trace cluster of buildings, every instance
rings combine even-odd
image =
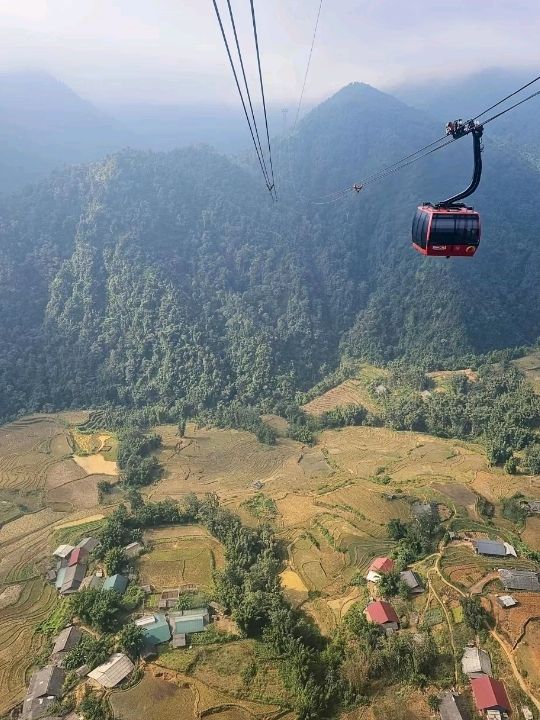
[[[388,602],[384,600],[374,600],[367,605],[364,611],[367,619],[376,624],[387,633],[393,632],[399,629],[399,619],[392,605]],[[394,571],[395,567],[395,561],[388,557],[382,556],[374,559],[370,565],[366,576],[366,580],[376,584],[380,582],[384,574]],[[411,570],[400,571],[400,578],[408,587],[411,595],[417,595],[424,592],[424,589],[419,578],[415,572]]]
[[[171,642],[174,648],[186,647],[187,641],[187,636],[204,631],[210,621],[209,611],[207,607],[201,607],[192,609],[171,611],[167,613],[146,614],[135,620],[135,624],[143,630],[145,637],[145,644],[142,654],[143,658],[147,659],[155,655],[157,645],[164,643]]]
[[[475,707],[479,714],[487,720],[509,720],[511,709],[507,694],[502,682],[492,677],[492,668],[491,661],[487,652],[475,646],[468,646],[465,650],[462,660],[462,672],[469,678]],[[441,720],[468,720],[469,716],[466,705],[463,701],[463,697],[449,690],[443,696],[439,709]]]
[[[85,537],[75,546],[67,544],[62,544],[54,550],[55,567],[47,571],[47,579],[54,584],[60,595],[66,596],[85,589],[91,589],[114,590],[120,594],[124,593],[128,584],[128,578],[120,574],[116,574],[105,578],[102,570],[98,569],[95,573],[87,575],[87,571],[91,553],[95,551],[99,545],[99,539],[92,537]],[[137,541],[124,547],[123,551],[127,561],[132,560],[139,556],[144,549],[143,545]]]

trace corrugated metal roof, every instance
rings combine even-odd
[[[120,594],[123,594],[127,588],[128,580],[127,578],[119,574],[115,574],[106,578],[102,586],[102,590],[114,590]]]
[[[204,617],[201,615],[197,616],[175,616],[171,619],[174,634],[186,634],[200,632],[204,630]]]
[[[499,681],[493,678],[485,676],[486,677],[475,678],[471,680],[471,685],[473,692],[475,703],[478,710],[482,711],[490,709],[498,709],[507,711],[511,710],[509,701],[503,684]]]
[[[78,590],[85,575],[85,567],[81,565],[75,565],[66,568],[63,578],[63,582],[60,589],[60,593],[63,594]]]
[[[53,649],[53,654],[70,650],[76,646],[80,640],[82,635],[81,630],[75,626],[67,626],[57,637]]]
[[[55,665],[48,665],[32,674],[28,689],[27,697],[41,697],[51,695],[56,697],[61,695],[63,683],[65,678],[65,673],[63,669]]]
[[[86,562],[88,554],[88,552],[82,548],[75,548],[71,553],[69,557],[68,566],[75,565],[82,562]]]
[[[382,556],[375,558],[370,565],[369,570],[373,570],[377,572],[389,572],[393,570],[395,566],[394,562],[391,558]]]
[[[419,580],[415,573],[411,570],[407,570],[400,573],[400,578],[410,589],[414,590],[420,588],[421,590],[421,585]]]
[[[104,687],[111,688],[117,685],[132,672],[135,667],[127,655],[120,653],[116,653],[110,657],[108,661],[91,671],[87,676],[100,684]]]
[[[507,556],[507,551],[505,545],[501,542],[489,540],[479,540],[474,542],[474,546],[477,552],[480,554],[496,556]]]
[[[539,574],[532,571],[528,571],[505,569],[499,569],[498,571],[501,581],[506,589],[525,590],[536,592],[540,592],[540,583]]]
[[[462,706],[462,698],[458,695],[448,690],[443,696],[439,708],[439,712],[442,720],[465,720],[468,716]]]
[[[63,558],[67,558],[70,554],[74,548],[72,545],[67,544],[63,544],[58,546],[52,554],[56,557]]]
[[[483,674],[491,676],[492,672],[491,662],[488,653],[477,647],[466,647],[462,659],[462,672],[467,675]]]
[[[93,537],[86,537],[81,540],[76,546],[76,548],[81,548],[85,549],[89,553],[93,552],[100,543],[98,539]]]
[[[66,567],[62,567],[58,569],[55,584],[56,589],[59,590],[62,586],[64,581],[64,577],[67,569]]]
[[[375,601],[368,604],[365,611],[368,617],[371,621],[381,625],[388,623],[399,623],[399,620],[395,611],[391,604],[385,601]]]

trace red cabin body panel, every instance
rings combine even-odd
[[[421,255],[440,257],[473,257],[480,242],[481,231],[479,214],[472,208],[464,206],[452,206],[437,208],[430,205],[422,205],[417,208],[412,227],[412,240],[413,246]]]

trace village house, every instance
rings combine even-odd
[[[510,595],[501,595],[496,598],[497,602],[502,608],[506,609],[517,606],[517,601]]]
[[[31,677],[24,702],[21,716],[21,720],[36,720],[44,716],[48,708],[56,699],[61,697],[65,675],[64,671],[59,667],[55,665],[49,665],[39,670],[35,671]]]
[[[92,537],[85,537],[75,546],[76,550],[78,548],[85,550],[89,554],[93,552],[100,545],[100,541],[96,538]]]
[[[386,573],[391,572],[395,566],[394,562],[390,557],[378,557],[373,560],[369,568],[366,578],[369,581],[376,583],[380,581],[382,573]]]
[[[73,649],[79,642],[82,636],[81,630],[77,626],[70,625],[62,631],[56,638],[52,652],[52,659],[57,663],[61,663],[66,653]]]
[[[451,691],[448,691],[443,694],[439,707],[439,713],[442,720],[469,720],[469,712],[463,698],[457,694]]]
[[[418,576],[411,570],[406,570],[401,572],[400,573],[400,578],[409,588],[412,595],[417,595],[423,593],[424,589],[420,582]]]
[[[144,548],[143,544],[139,542],[132,542],[124,547],[123,551],[127,559],[134,559],[138,557],[143,552]]]
[[[466,647],[462,659],[462,670],[464,675],[467,675],[470,679],[492,675],[492,668],[490,658],[487,652],[477,647]]]
[[[493,557],[501,557],[510,556],[517,557],[516,549],[508,543],[490,540],[475,540],[473,544],[474,549],[477,554]]]
[[[169,642],[171,638],[171,629],[164,614],[157,614],[155,615],[147,615],[135,620],[135,625],[139,627],[143,630],[147,643],[155,645],[166,642]]]
[[[529,513],[534,514],[540,514],[540,500],[536,500],[525,503],[525,507]]]
[[[174,613],[169,613],[169,622],[172,633],[172,641],[173,647],[184,647],[186,644],[186,635],[204,631],[209,621],[209,614],[208,609],[203,607],[190,610],[179,611]]]
[[[88,557],[87,551],[81,548],[75,548],[70,554],[68,560],[68,567],[70,567],[79,564],[86,564]]]
[[[475,705],[478,711],[491,720],[506,720],[511,711],[510,704],[503,684],[499,681],[487,676],[472,679],[471,684]]]
[[[85,566],[79,564],[62,568],[58,571],[56,585],[61,595],[68,595],[78,591],[85,576]],[[59,585],[59,579],[61,580]]]
[[[53,556],[60,560],[66,560],[74,549],[72,545],[67,544],[63,544],[58,546],[53,553]]]
[[[111,688],[115,687],[133,671],[134,665],[127,655],[120,653],[115,653],[103,664],[88,673],[88,677],[96,682],[103,687],[107,688]]]
[[[128,584],[128,579],[120,574],[116,574],[106,578],[103,583],[102,590],[104,591],[109,590],[113,590],[120,594],[120,595],[124,594]]]
[[[499,569],[498,571],[501,582],[506,590],[524,590],[534,592],[540,592],[540,578],[539,574],[533,571],[503,569]]]
[[[373,601],[367,605],[364,612],[368,620],[380,626],[385,632],[389,633],[399,629],[399,620],[395,611],[391,604],[383,600],[381,601]]]

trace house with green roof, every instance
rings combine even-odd
[[[203,614],[195,615],[190,615],[170,614],[169,618],[172,630],[174,636],[182,634],[182,635],[201,632],[205,630],[205,620]]]
[[[102,590],[113,590],[120,594],[124,593],[126,589],[128,584],[128,580],[126,577],[119,574],[115,574],[106,578],[102,586]]]
[[[156,614],[144,616],[135,620],[135,624],[143,630],[146,640],[155,645],[166,642],[169,642],[171,638],[171,629],[164,614]]]

